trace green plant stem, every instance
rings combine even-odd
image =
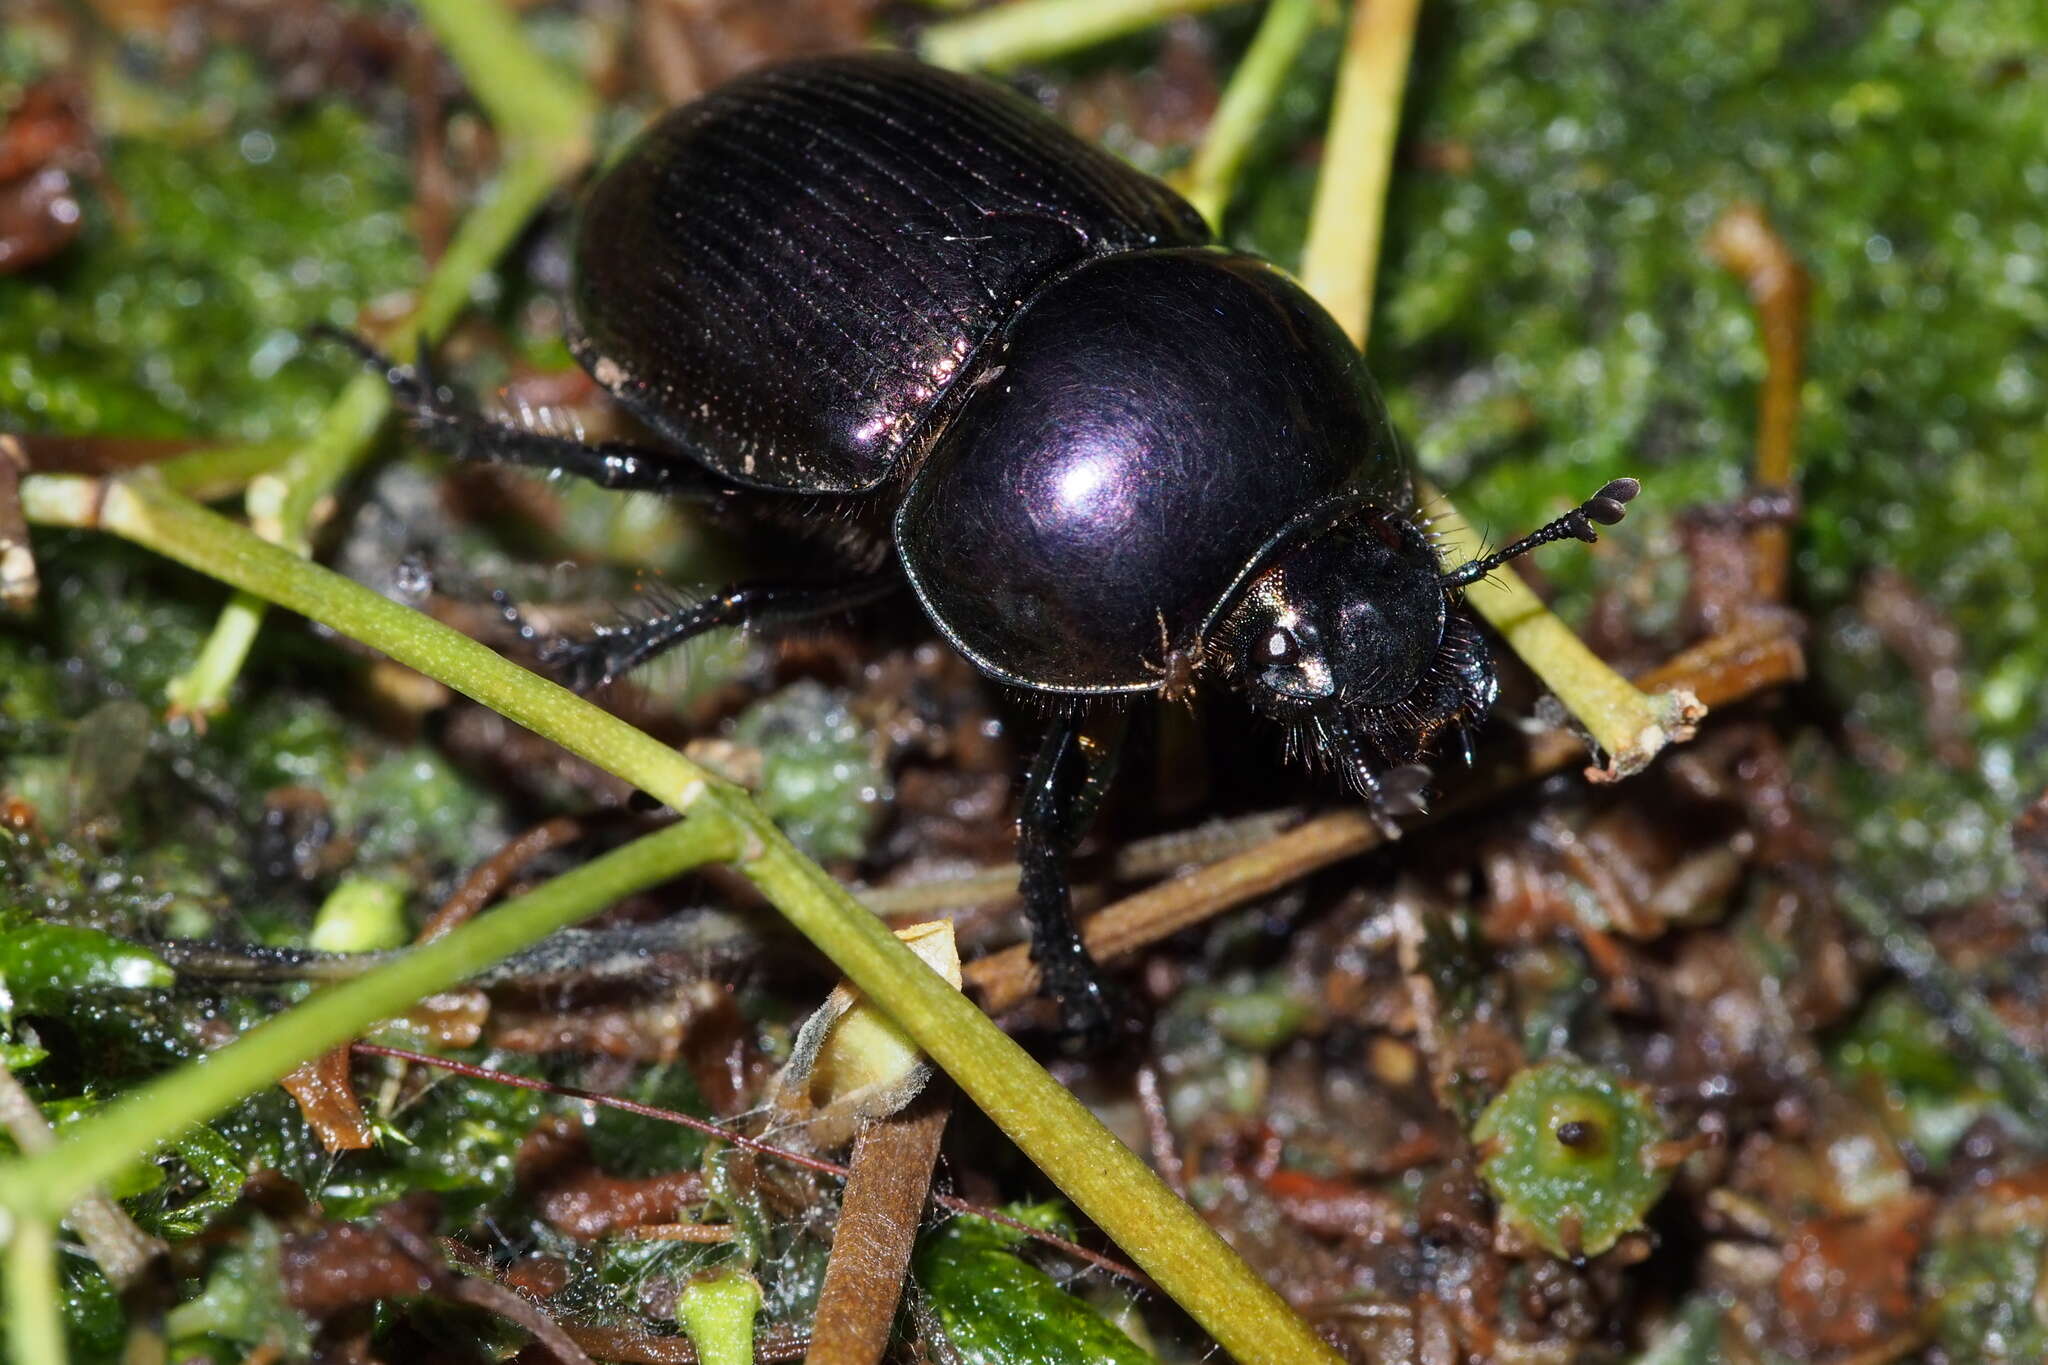
[[[496,129],[506,138],[558,144],[569,159],[556,169],[568,170],[583,159],[581,144],[587,136],[596,106],[593,96],[581,83],[553,66],[528,42],[511,7],[498,0],[415,0],[416,7],[431,27]]]
[[[1387,192],[1420,0],[1357,0],[1345,48],[1303,260],[1302,281],[1363,350],[1369,335]],[[1588,771],[1612,779],[1637,772],[1668,743],[1688,737],[1705,710],[1688,692],[1646,696],[1591,652],[1511,568],[1501,568],[1466,594],[1466,602],[1502,634],[1512,650],[1533,670],[1607,757],[1607,767]],[[1424,488],[1425,501],[1432,501],[1447,567],[1484,553],[1476,536],[1440,492]]]
[[[1324,0],[1270,0],[1257,32],[1230,79],[1193,160],[1179,180],[1183,193],[1214,229],[1219,230],[1249,151],[1267,122],[1302,49],[1315,27]]]
[[[217,1114],[306,1061],[346,1042],[374,1023],[402,1012],[424,997],[456,984],[509,954],[642,890],[704,863],[728,859],[736,850],[731,829],[717,820],[685,820],[591,861],[366,975],[319,992],[287,1013],[259,1026],[213,1054],[128,1092],[67,1132],[58,1148],[5,1167],[0,1192],[20,1217],[63,1209],[93,1184],[110,1179],[179,1132]]]
[[[1016,0],[969,16],[932,25],[921,35],[917,51],[927,62],[957,70],[1003,71],[1027,63],[1077,51],[1153,26],[1175,16],[1219,8],[1243,0]]]
[[[18,1216],[7,1250],[4,1307],[9,1358],[16,1365],[63,1365],[67,1358],[56,1257],[57,1251],[54,1218]]]
[[[428,342],[444,333],[467,304],[476,281],[492,267],[564,176],[587,158],[594,106],[588,92],[550,67],[528,44],[509,12],[493,0],[421,0],[420,7],[509,147],[505,166],[487,196],[468,212],[423,289],[414,313],[396,329],[406,344]],[[353,379],[328,409],[312,439],[274,471],[261,472],[249,483],[245,504],[252,526],[267,538],[305,554],[317,514],[366,455],[391,406],[387,387],[376,375],[362,374]],[[202,715],[220,710],[260,631],[266,607],[261,596],[241,591],[230,600],[192,666],[169,684],[169,700],[175,709]]]
[[[1301,276],[1304,286],[1328,309],[1362,349],[1370,332],[1373,287],[1380,255],[1385,206],[1420,0],[1354,0],[1352,20],[1348,29],[1302,261]]]
[[[243,491],[252,480],[279,467],[292,455],[294,447],[286,442],[262,442],[195,449],[161,462],[156,466],[158,475],[166,485],[199,501],[209,501]]]
[[[266,541],[141,476],[95,486],[91,480],[33,475],[23,482],[23,507],[30,519],[100,527],[244,590],[260,593],[429,675],[623,778],[687,817],[686,826],[715,830],[737,850],[734,862],[782,914],[913,1038],[1070,1199],[1240,1362],[1331,1362],[1337,1359],[1280,1297],[1196,1214],[1056,1080],[817,865],[804,858],[744,793],[624,722],[460,634]],[[169,1126],[141,1102],[124,1099],[74,1128],[59,1160],[0,1168],[0,1201],[17,1210],[47,1208],[76,1185],[145,1151]],[[180,1122],[196,1108],[179,1090],[204,1078],[207,1064],[182,1069],[139,1093],[181,1103]],[[262,1083],[246,1076],[215,1084],[207,1099],[217,1110]],[[419,972],[413,955],[339,990],[359,987],[400,966]],[[298,1010],[267,1027],[297,1031]],[[283,1049],[265,1057],[264,1072],[286,1061]],[[505,906],[459,934],[504,916]],[[310,1041],[290,1056],[312,1056]]]

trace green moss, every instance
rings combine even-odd
[[[1575,1062],[1553,1061],[1521,1071],[1481,1115],[1471,1136],[1483,1155],[1481,1174],[1501,1205],[1501,1216],[1554,1256],[1598,1255],[1638,1226],[1669,1183],[1670,1171],[1653,1162],[1653,1149],[1664,1137],[1659,1118],[1643,1089],[1607,1070]]]
[[[127,1335],[127,1320],[118,1293],[91,1260],[78,1256],[64,1256],[60,1262],[60,1284],[62,1308],[71,1356],[76,1361],[120,1360],[123,1343]]]
[[[284,1301],[280,1260],[283,1237],[267,1219],[256,1218],[244,1239],[216,1258],[199,1296],[178,1305],[166,1318],[166,1332],[172,1341],[183,1343],[195,1338],[208,1338],[250,1346],[267,1345],[284,1354],[304,1356],[310,1346],[310,1332],[304,1318]]]
[[[421,864],[424,871],[468,866],[496,847],[507,836],[496,801],[456,770],[438,750],[417,744],[380,757],[358,776],[328,792],[339,825],[358,836],[357,864],[366,868],[407,862]]]
[[[764,768],[758,802],[806,854],[825,861],[858,859],[862,855],[891,795],[888,773],[878,763],[875,737],[854,719],[841,696],[810,680],[793,685],[747,709],[735,726],[734,738],[761,751]]]
[[[646,1176],[689,1168],[702,1158],[707,1140],[699,1131],[680,1125],[656,1121],[610,1108],[598,1108],[583,1127],[593,1159],[606,1173],[622,1176]],[[710,1118],[710,1113],[687,1064],[669,1063],[649,1067],[618,1093],[634,1102]]]
[[[1934,1306],[1935,1337],[1952,1359],[1991,1365],[2011,1365],[2048,1358],[2048,1323],[2040,1315],[2043,1268],[2048,1262],[2048,1226],[2035,1223],[1982,1229],[1958,1225],[1940,1234],[1922,1264],[1922,1284]]]
[[[403,149],[346,106],[323,103],[291,118],[245,112],[216,118],[217,105],[176,101],[177,117],[164,117],[153,90],[130,86],[124,94],[143,111],[106,147],[107,177],[119,190],[119,203],[92,198],[85,237],[45,264],[0,284],[0,425],[44,432],[255,440],[304,434],[331,398],[348,367],[342,358],[301,359],[304,332],[315,321],[351,325],[361,305],[418,280],[418,253],[402,213],[411,193]],[[120,127],[122,88],[116,88],[106,120]]]
[[[168,988],[175,979],[169,968],[151,952],[95,930],[38,921],[16,911],[0,911],[0,1024],[10,1023],[15,1009],[36,1013],[64,1013],[74,1002],[72,997],[85,992]]]
[[[2000,1108],[1996,1091],[1982,1083],[1948,1041],[1947,1031],[1921,1007],[1901,985],[1876,994],[1830,1052],[1834,1068],[1897,1115],[1921,1156],[1937,1165],[1944,1162],[1963,1132],[1982,1115]]]

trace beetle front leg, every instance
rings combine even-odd
[[[1066,863],[1069,854],[1089,824],[1115,772],[1127,728],[1127,712],[1097,708],[1095,714],[1105,721],[1099,734],[1085,731],[1090,709],[1076,702],[1054,715],[1025,780],[1018,815],[1020,884],[1031,935],[1031,955],[1041,974],[1041,989],[1060,1004],[1063,1028],[1091,1048],[1105,1043],[1131,1014],[1121,992],[1106,980],[1083,944],[1073,914]]]

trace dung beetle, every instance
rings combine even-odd
[[[524,465],[725,506],[826,550],[837,571],[826,578],[741,584],[552,651],[571,686],[594,687],[707,630],[836,614],[909,586],[937,630],[988,677],[1039,698],[1050,720],[1019,800],[1019,860],[1035,959],[1071,1030],[1099,1034],[1120,1013],[1074,929],[1064,862],[1112,773],[1127,699],[1220,678],[1289,729],[1294,752],[1333,771],[1385,821],[1419,804],[1423,754],[1446,732],[1464,755],[1498,692],[1493,664],[1461,589],[1531,547],[1618,521],[1637,484],[1617,479],[1570,513],[1500,553],[1445,571],[1418,508],[1406,458],[1360,355],[1328,314],[1278,268],[1216,246],[1199,214],[1167,186],[1077,138],[1019,95],[900,56],[874,53],[797,61],[754,72],[665,115],[643,132],[589,187],[575,231],[569,332],[578,362],[657,438],[647,445],[585,442],[489,421],[428,375],[363,348],[429,445],[464,458]]]

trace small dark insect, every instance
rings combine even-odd
[[[1446,731],[1464,757],[1498,690],[1485,639],[1461,604],[1461,589],[1535,546],[1619,521],[1637,483],[1619,478],[1561,519],[1497,554],[1444,572],[1417,508],[1407,462],[1360,356],[1327,313],[1278,269],[1217,247],[1190,205],[1004,90],[895,56],[871,54],[794,62],[751,74],[657,120],[589,189],[575,236],[571,344],[582,366],[659,438],[659,446],[591,445],[486,422],[428,376],[372,354],[427,441],[462,458],[521,464],[728,506],[838,555],[834,578],[741,585],[571,646],[559,659],[572,686],[596,686],[709,629],[817,617],[874,602],[908,584],[940,633],[993,680],[1038,695],[1051,718],[1020,799],[1020,860],[1035,957],[1072,1030],[1099,1034],[1121,1015],[1074,930],[1064,863],[1114,769],[1125,699],[1221,678],[1291,730],[1298,753],[1332,770],[1385,821],[1420,804],[1423,753]]]

